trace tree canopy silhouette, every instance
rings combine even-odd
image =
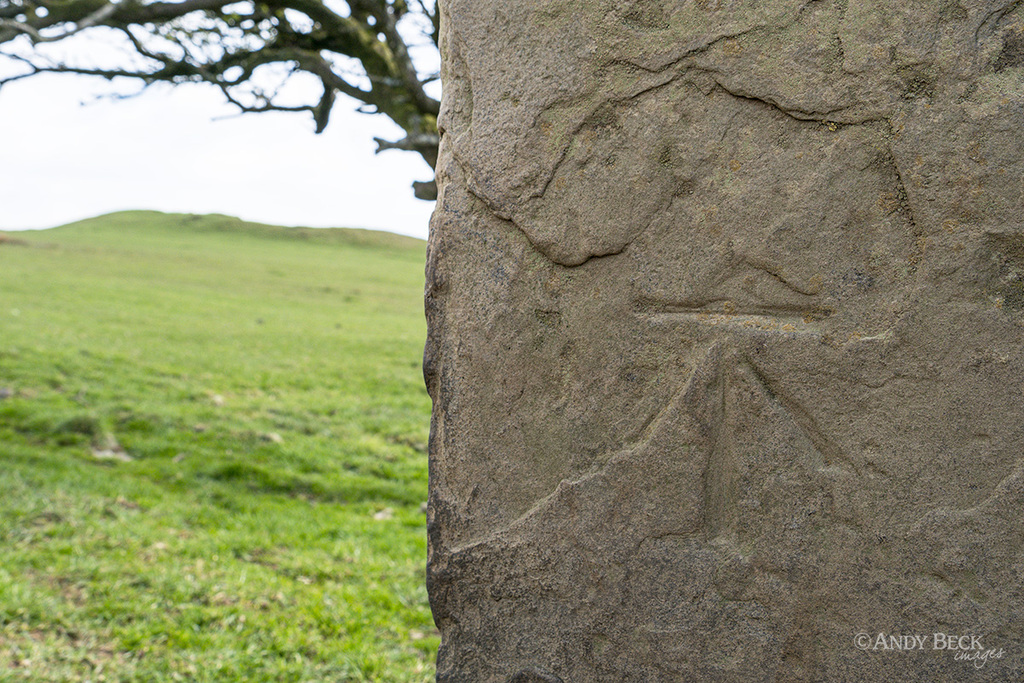
[[[0,0],[0,85],[46,73],[64,73],[134,79],[146,86],[156,83],[212,83],[242,112],[290,111],[311,113],[319,133],[327,127],[339,93],[360,102],[360,111],[383,114],[405,131],[405,138],[390,141],[377,138],[378,152],[393,148],[418,153],[433,169],[437,159],[439,102],[425,88],[439,75],[423,71],[412,57],[416,50],[437,49],[439,17],[433,0],[191,0],[169,1],[133,0]],[[319,82],[312,96],[297,100],[293,81],[304,78]],[[435,199],[436,186],[432,181],[413,183],[417,198]],[[88,39],[91,33],[118,49],[98,51]]]

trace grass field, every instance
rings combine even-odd
[[[0,244],[0,681],[432,681],[436,639],[424,588],[428,402],[421,380],[423,242],[386,234],[338,230],[315,231],[258,226],[225,217],[129,212],[35,233],[7,233]]]

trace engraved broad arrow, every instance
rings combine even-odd
[[[760,505],[756,494],[770,484],[767,480],[793,485],[819,480],[822,475],[860,475],[859,467],[820,426],[813,414],[765,372],[745,349],[769,335],[820,337],[819,323],[828,313],[802,310],[794,306],[754,306],[739,308],[727,303],[714,312],[711,307],[721,302],[708,300],[697,302],[638,302],[639,311],[652,323],[696,326],[710,331],[712,342],[698,358],[676,400],[696,424],[709,445],[703,476],[703,528],[708,539],[734,535],[741,526],[741,496],[746,507]]]

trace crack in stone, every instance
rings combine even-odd
[[[1013,0],[1013,1],[988,13],[980,23],[975,31],[974,40],[976,44],[981,42],[981,32],[991,23],[992,28],[988,31],[990,34],[995,31],[999,23],[1005,15],[1015,10],[1024,0]]]
[[[763,104],[795,120],[805,122],[831,123],[838,126],[861,125],[880,122],[886,119],[882,117],[869,117],[841,123],[833,121],[829,116],[851,109],[854,105],[834,109],[822,112],[801,110],[797,108],[787,108],[771,99],[746,92],[733,89],[723,84],[715,75],[720,75],[721,71],[707,70],[701,70],[711,76],[718,88],[727,94],[739,99]]]
[[[639,69],[653,75],[663,74],[679,67],[682,63],[696,55],[704,54],[720,43],[752,33],[765,30],[782,31],[798,22],[804,9],[818,0],[809,0],[797,9],[792,20],[774,25],[763,23],[732,33],[719,36],[700,46],[687,50],[678,57],[658,68],[652,69],[629,59],[617,58],[604,63],[604,67],[623,65]],[[691,72],[704,73],[714,76],[712,71],[691,65],[672,75],[665,81],[646,87],[639,91],[623,97],[605,99],[590,109],[571,133],[570,139],[578,135],[589,119],[601,106],[631,101],[644,94],[681,80]],[[570,145],[565,145],[542,187],[530,197],[543,197],[568,153]],[[537,120],[542,114],[560,103],[556,102],[539,112],[532,125],[536,128]],[[719,87],[729,94],[739,97],[720,84]],[[752,99],[768,103],[755,97],[743,98]],[[569,101],[580,101],[584,96]]]
[[[785,277],[781,268],[774,266],[766,261],[745,254],[740,257],[741,261],[767,274],[784,286],[797,294],[810,297],[819,294],[821,290],[821,285],[810,283],[803,285],[794,281],[790,278]]]
[[[721,35],[699,46],[685,50],[682,54],[660,67],[651,68],[627,58],[617,58],[606,63],[607,66],[618,65],[624,65],[640,69],[650,74],[659,74],[677,67],[686,60],[697,55],[705,54],[719,44],[725,41],[738,38],[755,32],[768,29],[777,30],[783,30],[796,22],[791,22],[776,26],[770,26],[766,24],[755,25],[734,33]]]
[[[610,98],[593,107],[581,120],[578,125],[574,128],[569,136],[570,140],[576,138],[588,123],[595,112],[603,106],[621,104],[635,100],[640,97],[673,83],[687,72],[673,75],[666,80],[646,87],[638,91],[622,97]],[[543,198],[568,155],[571,143],[563,146],[546,180],[540,188],[529,197],[531,198]]]
[[[655,70],[628,60],[612,60],[605,66],[623,64],[657,75],[667,73],[667,78],[645,86],[624,96],[609,98],[592,105],[568,135],[568,139],[575,139],[588,124],[595,112],[604,106],[624,104],[682,80],[692,73],[707,74],[719,90],[737,99],[760,103],[799,121],[829,123],[828,116],[851,109],[844,107],[822,112],[788,108],[769,98],[726,86],[719,80],[722,72],[690,65],[672,74],[683,62],[697,54],[707,52],[720,42],[767,29],[782,30],[800,21],[801,13],[816,0],[810,0],[799,7],[791,20],[774,25],[761,24],[715,38],[704,45],[687,51],[675,60]],[[459,152],[458,145],[453,145],[453,157],[459,165],[467,181],[465,185],[472,196],[485,205],[493,216],[511,223],[526,236],[531,245],[550,262],[569,268],[582,266],[593,259],[614,256],[621,253],[650,227],[657,218],[671,203],[672,197],[659,209],[653,212],[649,221],[620,245],[586,254],[581,260],[555,257],[513,217],[513,207],[503,208],[490,201],[478,186],[481,181],[471,171]],[[542,184],[528,198],[542,201],[568,158],[571,144],[561,146]],[[810,294],[768,270],[770,274],[786,286],[803,295]],[[869,117],[840,125],[858,125],[876,122],[884,119]],[[551,110],[554,104],[539,112],[533,128],[543,113]],[[723,141],[732,122],[731,118],[722,133]]]
[[[630,245],[632,240],[628,241],[620,246],[598,253],[592,253],[588,255],[581,261],[568,263],[555,259],[530,236],[514,219],[499,212],[473,185],[474,178],[458,155],[453,151],[453,159],[459,167],[467,181],[461,187],[492,216],[499,221],[510,225],[523,235],[533,250],[543,258],[554,265],[569,269],[580,267],[594,260],[612,257],[622,254]],[[655,212],[655,216],[637,235],[645,231],[657,216],[658,212]]]

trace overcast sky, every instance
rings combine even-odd
[[[424,237],[433,203],[414,199],[410,182],[430,179],[431,169],[416,155],[395,150],[374,156],[372,136],[399,139],[402,131],[382,117],[354,113],[354,103],[339,100],[326,133],[316,136],[309,114],[266,114],[237,117],[216,91],[202,86],[155,86],[136,99],[95,101],[95,94],[111,90],[105,82],[79,77],[45,76],[9,84],[0,91],[0,125],[4,131],[0,149],[0,230],[52,227],[79,219],[125,209],[151,209],[172,212],[229,214],[253,221],[292,226],[373,228]]]

